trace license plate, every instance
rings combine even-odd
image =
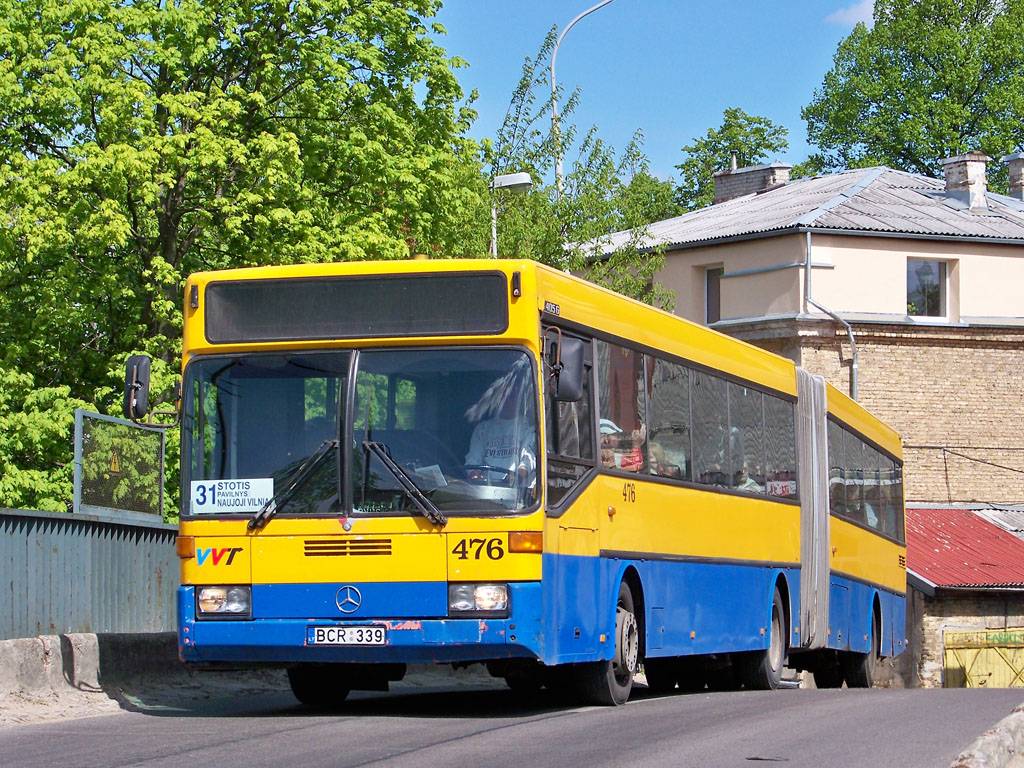
[[[307,627],[307,643],[311,645],[359,646],[381,646],[386,645],[387,630],[385,626],[379,625],[363,625],[361,626],[339,627]]]

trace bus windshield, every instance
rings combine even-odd
[[[252,515],[300,478],[276,511],[276,515],[351,516],[418,515],[422,507],[411,498],[419,491],[444,515],[511,514],[531,509],[537,502],[537,417],[535,375],[530,357],[523,350],[462,348],[262,354],[192,360],[186,375],[183,427],[183,494],[185,515]],[[357,355],[354,380],[349,381],[352,355]],[[346,403],[351,403],[351,416],[346,417]]]

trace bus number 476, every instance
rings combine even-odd
[[[473,539],[461,539],[451,552],[461,560],[468,560],[472,554],[473,559],[480,560],[483,552],[491,560],[499,560],[505,555],[501,538],[483,539]]]

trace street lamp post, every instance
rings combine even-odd
[[[577,22],[591,13],[614,1],[612,0],[604,0],[579,14],[566,26],[557,39],[551,55],[550,66],[550,75],[552,110],[552,132],[555,144],[556,157],[555,162],[556,194],[556,200],[560,199],[563,187],[563,177],[562,154],[557,103],[555,68],[556,59],[559,46],[567,33]]]
[[[497,257],[497,210],[494,198],[494,192],[498,189],[503,189],[513,192],[525,192],[531,188],[533,183],[531,175],[527,172],[520,172],[511,174],[498,175],[494,177],[489,186],[491,201],[491,237],[490,252],[493,257]]]

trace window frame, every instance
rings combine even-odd
[[[906,289],[907,316],[913,322],[933,322],[937,320],[949,320],[950,316],[949,298],[950,278],[950,263],[948,259],[926,258],[907,256]],[[936,263],[939,267],[938,292],[939,314],[930,314],[923,311],[911,315],[909,309],[911,292],[910,287],[910,279],[911,267],[914,262],[919,263]]]

